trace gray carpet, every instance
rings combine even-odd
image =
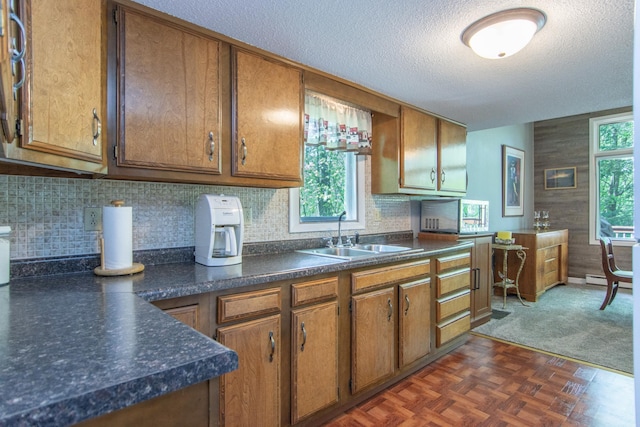
[[[515,296],[508,295],[506,308],[502,309],[502,297],[493,296],[492,307],[497,311],[511,313],[499,319],[493,317],[489,322],[476,328],[472,332],[519,344],[563,356],[631,374],[633,370],[632,313],[633,303],[630,291],[621,289],[612,304],[603,311],[599,310],[605,294],[605,286],[579,285],[559,285],[545,292],[536,303],[526,302],[530,307],[523,307]]]

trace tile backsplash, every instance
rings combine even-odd
[[[0,225],[11,225],[11,259],[26,259],[94,254],[98,253],[99,232],[84,232],[84,207],[101,207],[116,199],[125,199],[125,205],[133,207],[133,250],[189,247],[194,245],[194,206],[200,194],[206,193],[235,195],[239,197],[247,213],[251,214],[249,224],[245,224],[245,242],[258,242],[318,237],[321,233],[289,233],[288,220],[289,190],[205,185],[39,177],[0,175]],[[370,182],[367,178],[366,193],[366,229],[360,234],[369,234],[411,230],[410,198],[406,196],[375,196],[370,194]],[[366,177],[370,176],[368,161]]]

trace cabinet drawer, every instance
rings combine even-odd
[[[436,346],[439,347],[457,337],[470,330],[470,314],[464,315],[451,322],[444,325],[438,325],[436,328]]]
[[[368,288],[376,286],[398,282],[430,274],[430,264],[429,260],[422,261],[373,269],[352,273],[352,292],[356,292]]]
[[[552,258],[544,260],[544,274],[552,273],[558,270],[558,259],[556,258]]]
[[[440,273],[447,270],[457,268],[466,267],[470,267],[471,259],[470,251],[465,253],[445,257],[441,257],[436,259],[436,273]]]
[[[470,291],[468,291],[464,294],[460,295],[441,301],[436,301],[436,321],[439,322],[446,318],[470,309]]]
[[[299,283],[292,285],[292,304],[294,307],[305,304],[334,298],[337,297],[338,281],[338,277],[334,277],[303,283]]]
[[[470,268],[466,268],[450,274],[437,276],[436,283],[436,294],[437,298],[452,292],[463,289],[470,289]]]
[[[222,323],[269,313],[279,312],[281,309],[281,290],[277,288],[223,296],[218,297],[218,323]]]

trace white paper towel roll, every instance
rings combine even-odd
[[[104,268],[108,270],[122,269],[131,268],[133,263],[132,258],[132,208],[121,206],[105,206],[103,209],[103,215],[102,219],[103,223],[104,255]]]

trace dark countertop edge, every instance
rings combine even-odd
[[[238,368],[238,356],[234,351],[229,350],[216,353],[210,357],[194,361],[149,375],[118,384],[113,385],[76,396],[71,396],[62,400],[0,419],[0,425],[5,426],[40,425],[69,425],[107,414],[180,389],[221,375]],[[144,390],[145,394],[129,393],[131,389]],[[222,370],[219,366],[226,366]],[[232,369],[225,369],[231,365]]]
[[[200,282],[194,284],[176,285],[169,287],[139,291],[135,293],[146,301],[151,302],[160,300],[244,287],[254,285],[294,279],[358,268],[400,261],[409,261],[415,259],[421,259],[462,248],[472,246],[473,242],[467,239],[462,239],[457,241],[450,241],[448,245],[439,249],[424,250],[417,252],[401,252],[351,260],[340,260],[333,258],[326,258],[326,264],[308,268],[298,268],[274,273],[270,273]],[[318,257],[315,255],[306,255],[312,257]]]

